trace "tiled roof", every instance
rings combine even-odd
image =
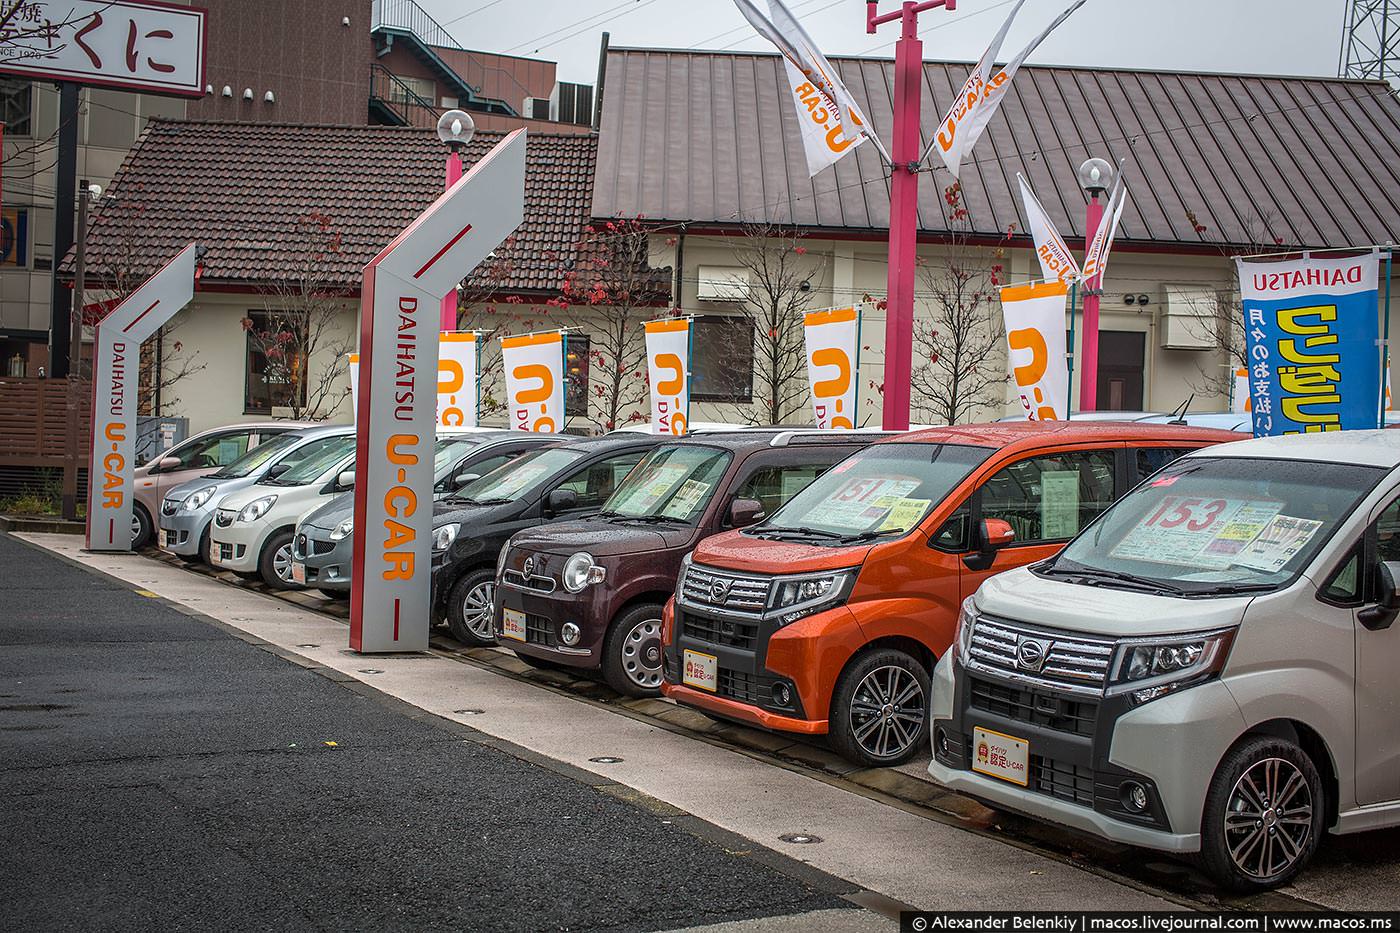
[[[363,266],[443,190],[446,150],[433,131],[406,127],[274,125],[154,119],[129,154],[92,222],[88,240],[89,266],[97,271],[112,263],[151,271],[191,239],[207,247],[202,285],[260,286],[288,278],[306,254],[297,230],[298,220],[317,213],[329,218],[329,229],[340,236],[340,249],[325,260],[328,284],[357,290]],[[519,292],[555,292],[573,259],[589,207],[596,140],[588,135],[530,134],[527,141],[526,218],[510,245],[498,251],[496,269],[507,269],[498,289]],[[506,134],[478,131],[463,153],[468,168]]]
[[[1076,181],[1076,168],[1089,156],[1125,160],[1133,199],[1120,227],[1120,241],[1221,246],[1263,244],[1318,247],[1384,243],[1400,238],[1400,101],[1385,82],[1027,66],[1017,75],[1006,101],[963,166],[963,199],[975,234],[1001,237],[1013,223],[1025,230],[1015,173],[1025,173],[1063,235],[1083,237],[1084,197]],[[766,54],[656,50],[611,50],[608,55],[592,215],[598,217],[646,216],[649,220],[733,224],[739,220],[762,220],[806,227],[881,230],[888,227],[888,173],[870,144],[809,181],[780,57]],[[893,62],[873,59],[832,59],[839,73],[884,140],[892,129]],[[925,62],[921,136],[926,146],[971,65]],[[919,220],[923,231],[946,231],[941,194],[951,179],[935,155],[939,170],[920,184]]]

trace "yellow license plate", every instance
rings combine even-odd
[[[527,641],[527,629],[526,614],[521,611],[508,608],[503,608],[502,636],[522,642]]]
[[[974,727],[972,743],[972,770],[1023,786],[1028,786],[1029,745],[1027,740],[979,727]]]
[[[683,651],[683,684],[715,693],[717,690],[718,661],[716,656],[687,649]]]

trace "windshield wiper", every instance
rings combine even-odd
[[[629,515],[613,513],[616,516],[614,520],[621,521],[631,521],[647,523],[662,523],[691,524],[688,520],[681,518],[660,514]]]
[[[839,540],[847,536],[838,533],[804,526],[792,527],[765,527],[761,526],[753,530],[753,534],[768,537],[772,537],[780,540],[786,535],[834,540]]]
[[[901,534],[905,533],[907,529],[899,528],[894,529],[869,530],[854,534],[843,535],[838,539],[843,543],[855,543],[873,540],[883,536]]]
[[[1054,567],[1050,567],[1041,572],[1048,575],[1078,578],[1084,585],[1095,585],[1094,581],[1112,581],[1124,584],[1129,587],[1175,595],[1190,595],[1189,591],[1169,582],[1138,577],[1124,572],[1085,567],[1075,569]]]
[[[1223,583],[1201,589],[1186,591],[1187,595],[1195,596],[1200,595],[1233,595],[1257,592],[1271,591],[1277,588],[1277,584],[1265,583]]]

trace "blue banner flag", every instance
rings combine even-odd
[[[1274,262],[1236,261],[1243,306],[1248,375],[1255,437],[1378,427],[1381,371],[1378,338],[1378,285],[1379,253],[1347,258],[1305,258]]]

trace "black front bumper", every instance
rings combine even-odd
[[[955,688],[953,718],[932,721],[934,755],[941,765],[959,770],[972,771],[973,729],[979,727],[1025,740],[1029,744],[1028,790],[1087,807],[1115,819],[1160,830],[1171,830],[1159,794],[1151,779],[1112,765],[1108,758],[1116,721],[1133,707],[1127,696],[1078,695],[980,671],[969,671],[955,656],[953,663]],[[1124,786],[1132,781],[1145,787],[1149,804],[1141,813],[1130,810],[1124,803]]]
[[[684,603],[677,599],[674,604],[673,643],[663,646],[663,677],[667,683],[678,685],[683,683],[681,674],[685,648],[717,658],[717,682],[715,695],[724,699],[757,707],[783,716],[807,719],[797,687],[792,681],[767,669],[765,664],[769,640],[779,627],[777,621],[756,617],[740,617],[715,613]],[[784,686],[786,690],[787,703],[780,701]]]

